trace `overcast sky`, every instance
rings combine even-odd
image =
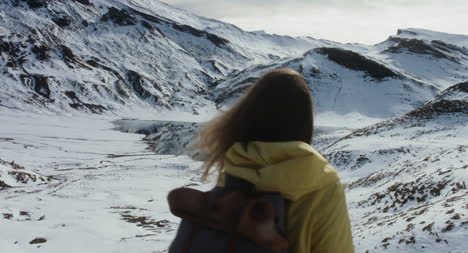
[[[468,35],[468,0],[162,0],[165,2],[176,7],[187,10],[198,15],[216,19],[231,23],[245,30],[252,31],[261,30],[282,35],[303,36],[310,36],[320,39],[327,39],[342,42],[356,42],[368,44],[373,44],[383,41],[389,36],[395,34],[398,28],[422,28],[451,33],[464,34]]]

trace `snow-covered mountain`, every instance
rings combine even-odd
[[[199,182],[198,164],[185,155],[202,159],[195,151],[187,149],[196,137],[199,124],[221,107],[230,105],[264,72],[274,68],[287,67],[301,72],[309,82],[316,107],[316,132],[313,145],[325,155],[338,170],[346,188],[357,252],[465,252],[468,245],[464,240],[468,224],[467,188],[468,106],[468,36],[448,34],[420,29],[403,29],[377,45],[345,44],[310,38],[297,38],[244,31],[233,25],[195,15],[154,0],[0,0],[0,200],[0,249],[10,252],[57,252],[67,250],[98,252],[165,252],[178,222],[169,212],[165,202],[165,194],[172,188],[184,185],[205,189],[210,187]]]
[[[349,44],[330,47],[315,48],[296,58],[276,62],[269,65],[257,65],[228,77],[219,83],[214,91],[215,100],[219,105],[229,104],[241,94],[243,90],[264,72],[276,68],[285,67],[297,70],[305,76],[314,95],[318,113],[330,111],[340,114],[357,112],[370,117],[388,117],[400,115],[417,108],[443,90],[451,85],[468,80],[468,36],[458,36],[417,29],[398,30],[398,35],[394,36],[379,44],[371,46],[356,44]]]
[[[330,111],[342,114],[357,112],[370,117],[387,117],[399,115],[416,108],[448,86],[468,79],[468,36],[446,34],[417,29],[399,30],[398,34],[377,45],[343,44],[306,37],[298,38],[243,31],[233,25],[197,16],[157,1],[141,0],[52,1],[44,0],[2,0],[0,4],[0,63],[2,74],[0,105],[11,108],[34,110],[39,106],[55,111],[87,111],[97,113],[109,111],[115,113],[130,108],[143,108],[161,110],[178,110],[196,113],[203,109],[228,104],[238,97],[242,90],[267,70],[280,67],[288,67],[300,71],[310,82],[319,112]],[[371,108],[367,104],[381,104]]]
[[[209,87],[220,78],[254,64],[268,63],[274,60],[297,55],[316,45],[324,45],[328,43],[315,40],[247,33],[232,25],[196,16],[156,1],[139,1],[133,0],[117,1],[109,0],[83,1],[63,0],[59,1],[39,0],[24,1],[4,0],[0,2],[0,64],[2,71],[0,105],[13,108],[23,108],[31,104],[57,110],[82,110],[98,113],[132,107],[153,108],[192,111],[202,107],[209,107],[213,103],[207,97]]]

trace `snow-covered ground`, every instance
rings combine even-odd
[[[179,220],[170,214],[166,201],[166,195],[170,189],[187,185],[201,189],[209,189],[213,183],[200,183],[200,164],[186,156],[158,155],[153,152],[142,134],[134,133],[143,130],[151,131],[159,122],[133,119],[121,120],[115,116],[31,113],[6,110],[1,110],[0,115],[0,197],[0,247],[3,253],[29,252],[33,251],[44,252],[164,252],[174,235]],[[344,119],[328,113],[320,122],[326,127],[319,127],[319,141],[326,143],[350,133],[352,128],[339,127]],[[135,117],[165,121],[203,121],[207,119],[207,115],[197,117],[183,113],[148,114],[140,113]],[[369,126],[375,119],[362,118],[349,126]],[[167,135],[165,139],[173,139],[180,132],[160,131]],[[46,239],[45,243],[31,243],[36,239]],[[23,175],[19,181],[17,174]]]
[[[168,191],[179,186],[188,186],[206,190],[212,187],[212,183],[200,183],[200,163],[182,155],[159,155],[154,152],[182,153],[183,145],[174,146],[180,136],[182,144],[191,139],[199,122],[208,119],[208,115],[195,116],[184,113],[161,114],[135,113],[132,119],[101,115],[28,113],[9,110],[0,110],[0,248],[7,253],[40,251],[38,252],[165,252],[177,228],[178,219],[170,214],[166,201]],[[465,84],[449,89],[418,111],[388,121],[357,114],[340,115],[335,113],[320,113],[316,115],[317,126],[313,144],[338,168],[343,182],[347,185],[348,202],[357,252],[464,252],[466,245],[463,239],[467,229],[466,154],[468,150],[466,143],[467,116],[465,111],[448,106],[443,114],[423,109],[430,105],[446,99],[466,100]]]
[[[201,185],[197,169],[200,164],[183,156],[157,155],[147,150],[146,144],[141,141],[142,135],[122,133],[114,130],[112,122],[116,118],[106,117],[46,115],[0,111],[0,248],[2,253],[29,252],[163,252],[173,236],[178,220],[170,214],[166,202],[166,195],[170,189],[180,186],[188,185],[205,189],[211,185]],[[48,241],[31,245],[32,240],[42,238]],[[22,173],[24,180],[17,182],[17,173]]]

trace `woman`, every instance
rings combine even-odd
[[[352,237],[343,187],[334,168],[316,151],[310,145],[313,133],[313,110],[312,99],[306,82],[302,75],[290,69],[278,69],[269,72],[259,79],[233,107],[208,123],[200,133],[199,147],[208,157],[205,165],[204,180],[210,174],[212,166],[218,168],[220,186],[224,183],[224,173],[242,178],[254,184],[259,191],[279,192],[290,201],[287,216],[287,235],[291,252],[297,253],[322,252],[333,252],[342,253],[353,252]]]

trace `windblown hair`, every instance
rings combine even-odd
[[[267,73],[257,80],[255,84],[250,86],[247,91],[236,104],[207,123],[200,131],[198,143],[196,147],[208,156],[204,166],[205,170],[202,179],[205,180],[210,173],[212,167],[216,167],[221,171],[226,151],[236,142],[246,143],[250,141],[276,142],[299,141],[310,143],[313,135],[313,109],[312,98],[307,83],[301,74],[291,69],[276,69]]]

